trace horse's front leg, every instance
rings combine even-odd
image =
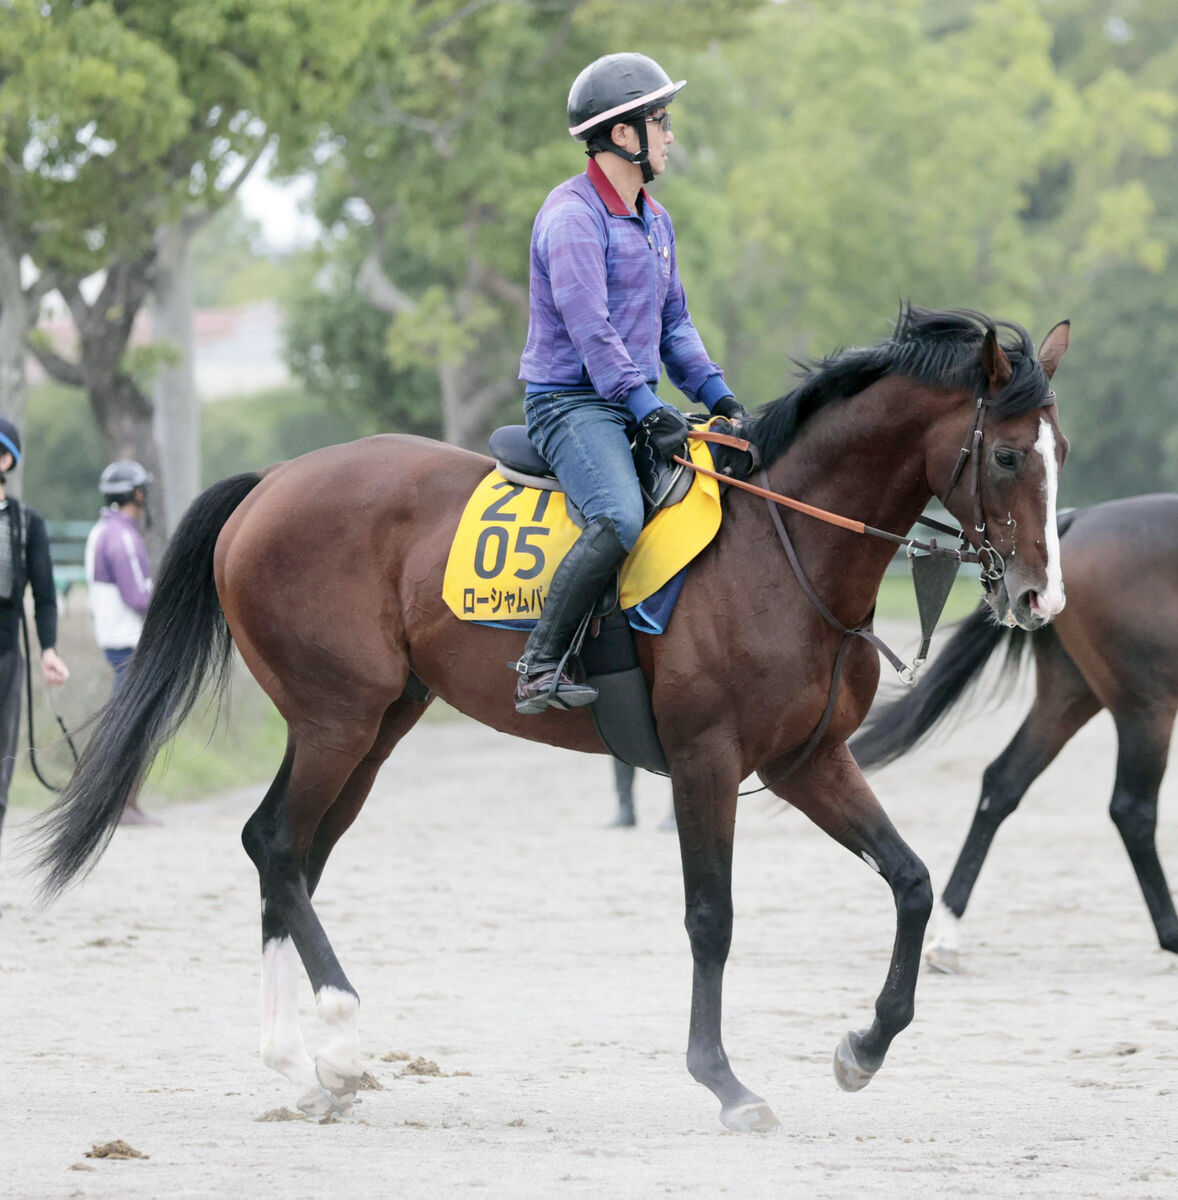
[[[721,1029],[723,975],[731,940],[733,913],[731,886],[731,865],[739,771],[734,763],[726,763],[718,753],[715,758],[703,757],[677,761],[671,771],[685,887],[685,923],[691,946],[694,964],[687,1065],[692,1077],[710,1089],[721,1102],[721,1123],[735,1131],[776,1132],[781,1126],[764,1100],[743,1086],[733,1072],[722,1044]]]
[[[791,803],[883,877],[892,890],[897,912],[897,929],[887,978],[875,1006],[876,1017],[869,1029],[846,1035],[835,1052],[834,1069],[839,1086],[851,1092],[863,1088],[879,1069],[894,1037],[911,1022],[924,933],[932,908],[933,897],[927,868],[896,832],[844,744],[832,750],[820,752],[783,783],[770,788]],[[772,767],[761,773],[766,782],[774,779]]]

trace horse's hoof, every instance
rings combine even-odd
[[[943,947],[939,947],[935,944],[928,948],[924,955],[925,963],[931,970],[941,974],[954,975],[958,973],[960,968],[959,950]]]
[[[853,1039],[861,1035],[848,1032],[840,1042],[835,1052],[833,1063],[834,1073],[838,1084],[844,1091],[853,1092],[863,1089],[871,1080],[877,1071],[863,1066],[856,1053]]]
[[[757,1101],[722,1109],[720,1120],[727,1129],[737,1132],[770,1133],[780,1133],[782,1126],[764,1101]]]
[[[331,1094],[321,1087],[312,1087],[298,1099],[297,1106],[300,1111],[310,1117],[317,1118],[325,1116],[335,1111],[335,1101]]]
[[[360,1085],[361,1076],[334,1065],[320,1055],[316,1061],[316,1072],[319,1082],[332,1101],[332,1112],[339,1115],[346,1115],[350,1112]]]

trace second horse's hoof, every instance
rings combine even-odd
[[[756,1101],[721,1110],[721,1123],[730,1130],[738,1132],[777,1133],[781,1132],[781,1125],[767,1104],[762,1101]]]
[[[954,948],[938,947],[935,943],[927,949],[924,956],[925,964],[932,970],[938,973],[949,975],[956,975],[960,969],[959,952]]]
[[[838,1084],[845,1091],[853,1092],[863,1089],[871,1080],[877,1071],[863,1066],[855,1051],[854,1040],[858,1035],[848,1032],[840,1042],[835,1052],[833,1064],[834,1073]]]

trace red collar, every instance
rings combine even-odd
[[[627,207],[606,175],[593,157],[588,162],[586,174],[605,205],[612,215],[627,217],[636,216]],[[642,193],[644,204],[648,206],[653,214],[659,214],[661,210],[644,187]]]

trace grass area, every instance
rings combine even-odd
[[[141,799],[148,810],[173,800],[194,798],[227,789],[268,781],[278,769],[286,745],[285,724],[266,696],[239,662],[218,719],[214,705],[200,704],[153,768]],[[69,778],[74,762],[53,713],[59,712],[80,750],[85,743],[87,718],[105,702],[111,685],[111,671],[93,640],[83,587],[72,588],[60,617],[58,649],[70,668],[71,680],[50,699],[36,666],[37,653],[34,640],[34,689],[33,712],[38,767],[50,783],[60,786]],[[11,806],[42,808],[53,796],[36,778],[29,763],[26,713],[10,794]]]

